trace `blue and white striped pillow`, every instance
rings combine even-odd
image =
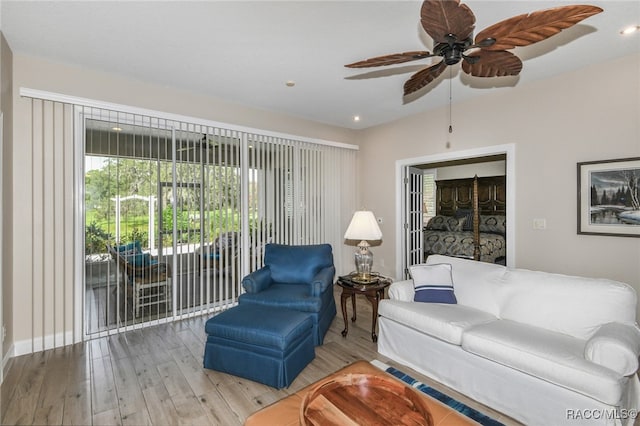
[[[457,304],[457,300],[454,293],[451,264],[446,264],[422,264],[409,266],[410,271],[414,284],[415,293],[414,297],[414,301],[419,302],[436,303]]]

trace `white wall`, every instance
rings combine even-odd
[[[3,117],[2,130],[2,142],[0,148],[2,152],[0,164],[0,173],[2,174],[0,190],[2,198],[2,211],[0,225],[2,229],[0,241],[1,249],[0,259],[1,263],[0,282],[0,327],[4,325],[7,333],[4,342],[0,346],[0,368],[4,368],[9,358],[8,354],[11,349],[13,341],[13,324],[12,317],[13,313],[12,298],[12,268],[13,252],[11,248],[11,241],[13,237],[12,224],[13,217],[12,208],[13,185],[12,174],[13,168],[12,161],[12,153],[13,127],[12,120],[14,115],[12,106],[13,58],[12,52],[7,43],[4,36],[0,31],[0,108]]]
[[[24,55],[15,55],[14,88],[22,87],[59,93],[67,95],[133,106],[199,118],[295,135],[338,142],[352,143],[356,131],[328,125],[269,111],[249,107],[206,96],[200,94],[152,84],[145,81],[128,78],[114,74],[77,67]]]
[[[615,279],[629,283],[640,291],[640,238],[577,235],[577,189],[576,162],[633,157],[640,157],[640,53],[629,56],[543,81],[529,83],[453,105],[456,121],[450,149],[446,148],[448,120],[448,108],[430,111],[366,130],[360,135],[362,182],[361,191],[362,203],[386,220],[382,228],[384,241],[376,250],[376,263],[383,259],[387,269],[380,272],[395,275],[396,253],[395,181],[394,170],[396,160],[504,144],[515,144],[516,228],[516,267]],[[532,230],[533,218],[546,218],[547,230]],[[376,168],[367,168],[366,164],[376,164]]]
[[[479,177],[503,176],[506,174],[505,161],[494,161],[490,162],[484,162],[480,163],[442,167],[438,167],[436,170],[436,176],[437,180],[446,180],[455,179],[472,178],[477,175]]]

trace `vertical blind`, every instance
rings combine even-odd
[[[321,143],[206,122],[160,114],[141,114],[113,108],[101,108],[84,104],[25,96],[19,102],[28,104],[30,133],[26,142],[30,148],[31,208],[24,220],[29,224],[30,269],[17,273],[27,287],[21,294],[30,302],[22,316],[31,324],[30,339],[23,339],[15,349],[18,354],[62,346],[88,338],[233,307],[242,291],[241,276],[261,267],[266,243],[301,244],[331,243],[337,268],[341,271],[342,233],[355,207],[356,149],[339,144]],[[143,304],[132,283],[132,272],[121,267],[116,260],[125,251],[130,262],[142,262],[135,279],[153,281],[145,268],[160,264],[167,266],[166,287],[171,293],[164,296],[156,287],[146,292]]]
[[[34,351],[73,343],[73,325],[76,320],[73,302],[77,289],[74,285],[74,248],[72,242],[74,209],[73,202],[73,169],[74,165],[73,142],[73,106],[47,101],[34,101],[29,104],[30,124],[28,133],[30,140],[31,183],[30,194],[21,194],[22,199],[30,202],[32,209],[25,209],[23,213],[31,223],[31,234],[21,235],[14,234],[14,238],[27,238],[32,252],[18,254],[27,259],[30,266],[14,272],[24,294],[23,299],[30,299],[31,316],[28,326],[31,330],[32,339],[25,343],[27,350]]]

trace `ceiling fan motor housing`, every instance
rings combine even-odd
[[[456,41],[456,36],[450,33],[447,37],[447,41],[436,44],[434,48],[434,54],[443,57],[446,65],[453,65],[461,61],[463,57],[463,52],[467,50],[472,44],[472,37],[470,37],[461,42]]]

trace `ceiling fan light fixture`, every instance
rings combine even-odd
[[[621,30],[620,33],[622,35],[630,35],[635,33],[640,32],[640,25],[636,25],[634,26],[629,26]]]

